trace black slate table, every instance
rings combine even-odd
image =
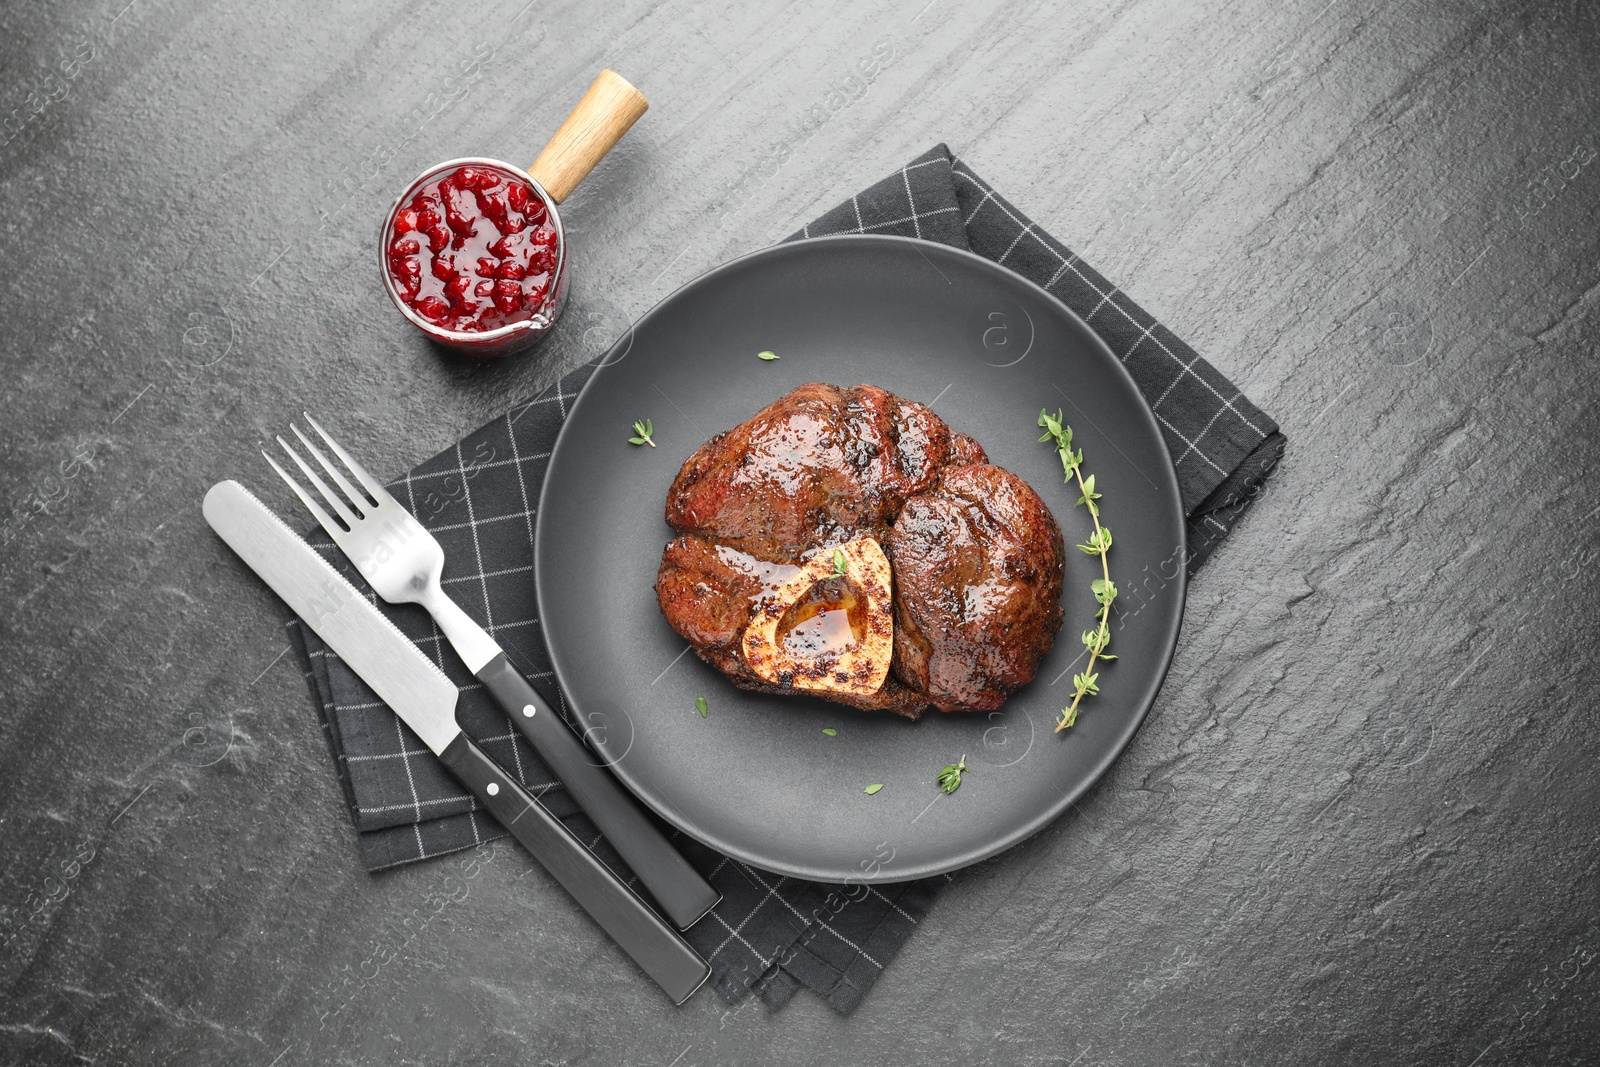
[[[1600,1045],[1600,727],[1595,726],[1600,296],[1600,12],[1589,5],[1478,0],[1035,4],[920,0],[878,7],[833,2],[722,14],[690,3],[408,5],[95,0],[87,5],[11,4],[0,15],[0,249],[4,249],[0,770],[0,1060],[10,1063],[436,1064],[1419,1063],[1462,1066],[1585,1061]],[[764,244],[941,140],[1187,339],[1284,424],[1292,449],[1252,511],[1192,587],[1184,636],[1162,698],[1128,753],[1082,804],[1040,836],[960,877],[854,1016],[839,1017],[807,994],[776,1015],[704,994],[674,1010],[515,847],[505,844],[373,877],[362,872],[330,762],[268,596],[200,522],[200,494],[222,476],[265,477],[257,449],[310,402],[385,476],[419,460],[600,351],[637,314],[703,269]],[[474,153],[527,161],[603,65],[639,83],[654,107],[563,210],[580,265],[563,325],[536,356],[477,366],[442,358],[401,323],[376,284],[373,233],[394,190],[432,161]]]

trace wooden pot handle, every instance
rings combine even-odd
[[[611,69],[604,69],[527,171],[558,205],[562,203],[605,155],[648,109],[648,100],[631,84]]]

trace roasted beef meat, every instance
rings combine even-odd
[[[1061,623],[1062,534],[1047,507],[1024,481],[991,464],[975,439],[953,431],[928,408],[869,385],[844,388],[815,383],[799,387],[730,431],[715,435],[688,458],[667,493],[666,521],[679,535],[666,545],[655,588],[664,616],[704,659],[747,690],[790,694],[806,692],[865,709],[890,710],[914,719],[931,703],[944,711],[993,710],[1014,688],[1029,682]],[[830,665],[854,657],[852,678],[862,676],[863,646],[875,656],[890,655],[863,620],[886,617],[891,609],[871,594],[891,587],[893,628],[891,673],[874,692],[846,682],[827,688]],[[784,619],[752,664],[751,618],[776,614]],[[883,554],[842,550],[864,538],[875,540]],[[809,600],[805,611],[789,610],[797,590]],[[876,572],[885,557],[889,575]]]
[[[1033,678],[1038,662],[1050,649],[1063,617],[1061,605],[1063,540],[1059,527],[1035,491],[1016,475],[988,464],[944,467],[934,491],[911,498],[899,513],[887,545],[895,579],[895,675],[943,711],[994,710],[1012,691]]]

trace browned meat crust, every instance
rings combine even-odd
[[[953,431],[930,409],[867,384],[846,389],[815,382],[799,387],[730,431],[713,436],[687,459],[667,494],[666,521],[680,534],[665,546],[655,588],[662,612],[703,658],[746,690],[784,694],[796,692],[758,677],[743,658],[739,642],[758,599],[791,576],[815,552],[865,534],[879,540],[893,565],[896,632],[892,673],[880,691],[866,696],[829,693],[826,698],[868,710],[889,710],[915,720],[930,702],[944,710],[990,710],[1032,676],[1060,626],[1062,536],[1049,510],[1025,482],[992,465],[975,439]]]
[[[901,511],[886,546],[896,582],[896,677],[944,711],[994,710],[1012,691],[1032,680],[1039,660],[1049,651],[1062,620],[1063,537],[1053,516],[1031,487],[1010,472],[990,464],[943,468],[936,491],[912,498]]]
[[[955,459],[950,428],[928,408],[867,384],[848,389],[815,383],[800,386],[732,430],[713,437],[687,459],[667,495],[665,519],[674,530],[715,540],[767,561],[789,561],[817,546],[842,542],[861,534],[883,537],[907,498],[933,487],[939,469]],[[965,436],[964,455],[983,450]]]

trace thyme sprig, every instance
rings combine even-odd
[[[633,430],[637,436],[630,438],[629,443],[636,445],[648,445],[653,448],[657,446],[652,439],[653,431],[653,423],[648,419],[633,422]]]
[[[957,763],[947,765],[938,773],[937,784],[944,794],[951,794],[961,787],[963,774],[969,770],[964,754]]]
[[[1091,590],[1100,606],[1093,629],[1083,632],[1082,641],[1089,654],[1089,661],[1082,673],[1075,673],[1073,679],[1075,690],[1071,704],[1063,710],[1055,728],[1059,732],[1074,725],[1083,697],[1098,695],[1098,673],[1095,669],[1097,662],[1111,662],[1117,657],[1106,652],[1110,642],[1109,615],[1118,592],[1109,574],[1108,552],[1112,544],[1111,530],[1101,525],[1098,502],[1102,494],[1095,489],[1095,475],[1083,475],[1083,450],[1073,448],[1073,430],[1063,423],[1063,414],[1060,410],[1053,416],[1042,409],[1037,424],[1046,430],[1040,442],[1053,441],[1064,470],[1064,480],[1070,484],[1075,480],[1080,492],[1076,505],[1085,505],[1094,524],[1094,532],[1084,543],[1077,545],[1081,552],[1101,558],[1102,576],[1091,581]]]

